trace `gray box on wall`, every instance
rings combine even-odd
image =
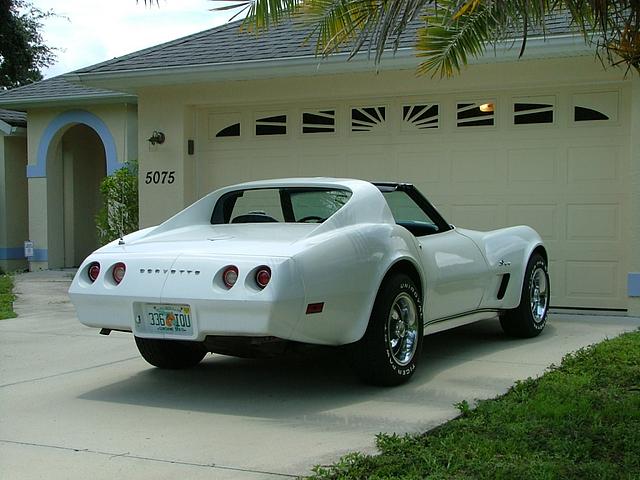
[[[628,297],[640,297],[640,272],[629,272],[628,275]]]

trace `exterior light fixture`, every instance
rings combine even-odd
[[[494,112],[494,104],[492,103],[484,103],[479,106],[480,111],[483,112]]]
[[[163,132],[157,131],[153,131],[151,137],[147,140],[152,144],[150,145],[163,144],[165,140],[165,135]]]

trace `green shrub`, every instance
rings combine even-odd
[[[103,206],[96,216],[96,225],[99,243],[103,245],[131,232],[138,230],[138,174],[137,161],[130,161],[123,167],[103,179],[100,186],[100,190],[103,197]]]

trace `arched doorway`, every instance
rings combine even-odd
[[[78,267],[86,256],[98,247],[95,223],[95,217],[102,204],[100,189],[100,183],[106,174],[105,146],[97,132],[92,128],[84,124],[75,124],[58,132],[49,146],[46,165],[48,217],[48,235],[49,268]]]

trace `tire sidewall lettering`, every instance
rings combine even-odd
[[[384,339],[385,351],[389,367],[399,376],[409,376],[416,370],[416,354],[413,356],[408,364],[403,366],[397,364],[393,357],[389,347],[390,343],[389,341],[388,322],[384,321]],[[418,316],[418,321],[422,323],[422,303],[416,287],[412,283],[406,282],[401,282],[397,293],[408,293],[413,299],[415,303]],[[422,332],[420,328],[419,334],[420,338],[418,342],[422,342]],[[387,310],[387,316],[389,313]]]

